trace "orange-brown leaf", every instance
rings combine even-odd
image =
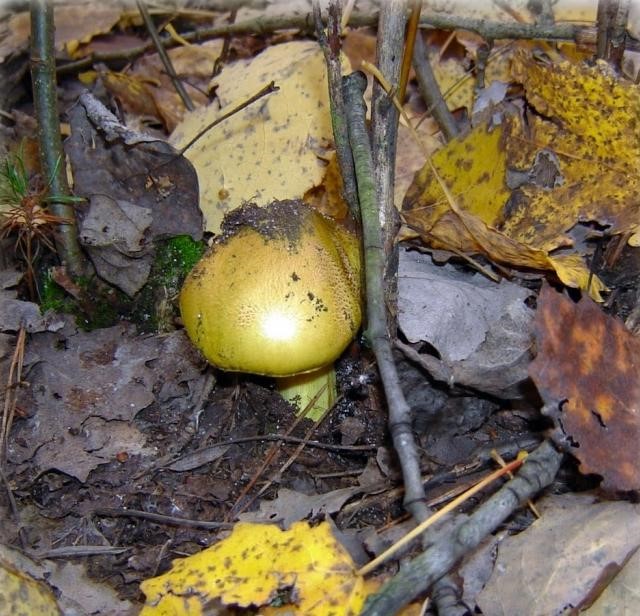
[[[530,366],[530,374],[546,404],[559,406],[557,422],[569,440],[577,446],[571,452],[579,459],[583,473],[596,473],[603,476],[603,488],[611,490],[634,490],[640,488],[640,467],[638,463],[638,445],[640,438],[640,339],[632,335],[618,319],[607,316],[590,298],[584,297],[576,304],[547,285],[541,290],[534,327],[539,353]]]

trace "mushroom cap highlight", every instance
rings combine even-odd
[[[357,236],[298,201],[282,201],[263,208],[247,204],[225,226],[223,235],[187,276],[180,295],[180,310],[187,333],[209,362],[221,369],[273,376],[289,376],[313,370],[331,363],[341,354],[359,329],[362,314],[361,299],[360,248]]]

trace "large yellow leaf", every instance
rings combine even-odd
[[[206,218],[208,231],[218,232],[224,214],[249,200],[263,206],[275,199],[301,198],[305,192],[322,181],[325,165],[321,159],[332,136],[325,63],[322,51],[316,42],[296,41],[272,46],[253,59],[239,61],[225,68],[215,80],[216,92],[223,106],[220,110],[217,103],[188,114],[172,135],[171,141],[180,148],[221,115],[252,96],[273,81],[280,89],[238,113],[206,133],[185,155],[197,169],[201,198],[201,208]]]
[[[269,606],[272,602],[286,603],[281,609],[291,611],[292,603],[296,613],[310,615],[326,614],[330,606],[335,616],[360,613],[366,594],[363,578],[357,574],[349,554],[333,536],[328,522],[314,527],[305,522],[297,522],[287,531],[281,531],[278,526],[246,523],[238,523],[228,538],[197,554],[174,562],[172,569],[164,575],[144,581],[140,586],[148,599],[140,616],[200,616],[206,603],[219,601],[226,605],[262,607],[261,613],[277,614],[279,608]]]

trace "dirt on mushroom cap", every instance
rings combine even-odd
[[[357,237],[299,201],[276,202],[265,208],[247,204],[225,221],[222,236],[188,276],[181,293],[180,303],[183,321],[190,337],[209,361],[221,369],[277,376],[287,376],[312,370],[331,363],[339,356],[358,330],[361,320],[360,248]]]

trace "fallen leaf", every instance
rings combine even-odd
[[[146,438],[132,421],[136,414],[153,403],[165,405],[179,396],[182,404],[189,405],[187,381],[200,377],[201,360],[182,331],[163,336],[135,336],[132,326],[123,324],[90,332],[79,331],[69,322],[61,332],[32,335],[25,352],[25,369],[29,370],[29,387],[20,389],[19,404],[28,417],[15,422],[9,446],[9,459],[16,464],[33,464],[37,473],[55,468],[84,482],[91,471],[99,465],[111,462],[122,451],[143,456],[155,456],[155,450],[145,445]]]
[[[263,614],[283,613],[270,611],[269,604],[277,600],[284,605],[283,610],[290,611],[293,603],[296,613],[319,616],[330,613],[337,615],[357,614],[365,601],[364,580],[356,574],[355,568],[347,552],[332,535],[330,526],[326,521],[312,528],[305,522],[298,522],[285,532],[273,525],[238,523],[229,537],[199,553],[174,562],[172,569],[164,575],[141,582],[141,590],[146,594],[146,603],[139,615],[144,616],[167,614],[197,616],[205,613],[204,606],[208,603],[220,599],[224,605],[257,606]]]
[[[20,571],[4,560],[0,558],[0,605],[4,614],[18,614],[26,616],[59,616],[61,613],[54,596],[50,589],[44,584],[35,580],[28,574]]]
[[[244,522],[261,522],[278,523],[286,530],[295,523],[308,517],[316,517],[320,515],[329,515],[339,511],[347,500],[366,491],[362,486],[337,489],[323,494],[305,494],[285,488],[279,489],[277,498],[273,500],[261,500],[259,512],[251,512],[240,514],[239,519]]]
[[[577,304],[545,285],[540,293],[534,327],[538,351],[537,356],[530,366],[529,372],[546,405],[553,410],[552,415],[571,447],[571,453],[579,459],[581,472],[598,474],[603,477],[602,488],[609,490],[636,490],[640,488],[640,467],[638,463],[638,444],[640,440],[640,338],[633,336],[619,319],[605,315],[595,303],[584,296]]]
[[[509,311],[515,312],[534,313],[523,303],[531,293],[519,285],[505,281],[497,283],[479,274],[464,273],[449,265],[435,265],[430,256],[413,251],[401,250],[399,254],[398,293],[398,314],[399,326],[409,342],[415,343],[422,341],[430,343],[447,362],[466,359],[479,348],[485,340],[491,328]],[[530,347],[530,341],[525,341],[525,348]]]
[[[136,133],[119,124],[116,118],[89,94],[83,94],[69,113],[73,134],[64,144],[73,168],[75,194],[87,199],[89,203],[77,205],[79,236],[94,264],[99,275],[131,296],[135,295],[147,281],[155,251],[154,240],[188,234],[196,241],[202,238],[202,213],[198,206],[198,186],[195,172],[188,160],[177,154],[169,144],[147,135]]]
[[[640,599],[640,550],[637,550],[633,556],[625,563],[623,568],[614,578],[592,605],[581,613],[585,616],[610,616],[614,614],[633,614]]]
[[[577,249],[566,253],[575,244],[570,230],[577,225],[595,222],[613,233],[638,233],[637,205],[640,200],[640,183],[634,171],[640,160],[637,132],[640,125],[640,96],[635,85],[613,76],[602,64],[593,67],[567,62],[541,64],[522,51],[515,55],[514,74],[525,86],[528,101],[540,113],[527,115],[527,129],[516,116],[502,118],[501,124],[489,130],[486,126],[478,126],[468,134],[452,141],[433,156],[432,161],[456,202],[450,205],[428,163],[417,175],[404,200],[405,237],[416,233],[433,248],[482,253],[499,263],[538,270],[554,270],[564,284],[586,290],[598,301],[604,287],[597,277],[591,276]],[[552,252],[562,248],[565,253]]]
[[[566,493],[545,498],[536,503],[541,512],[541,518],[525,531],[517,535],[508,537],[500,544],[492,576],[478,597],[477,602],[483,613],[495,616],[538,616],[581,612],[581,606],[593,599],[620,569],[640,544],[640,507],[627,502],[595,502],[592,496]]]
[[[275,200],[301,198],[307,190],[321,183],[326,165],[321,158],[332,138],[324,55],[316,42],[297,41],[272,46],[251,60],[241,60],[226,67],[213,81],[222,109],[213,104],[187,115],[171,136],[171,141],[179,148],[218,117],[252,96],[273,81],[279,90],[237,113],[205,134],[184,154],[197,169],[201,192],[201,207],[204,213],[208,230],[217,233],[224,214],[250,201],[263,205]]]

